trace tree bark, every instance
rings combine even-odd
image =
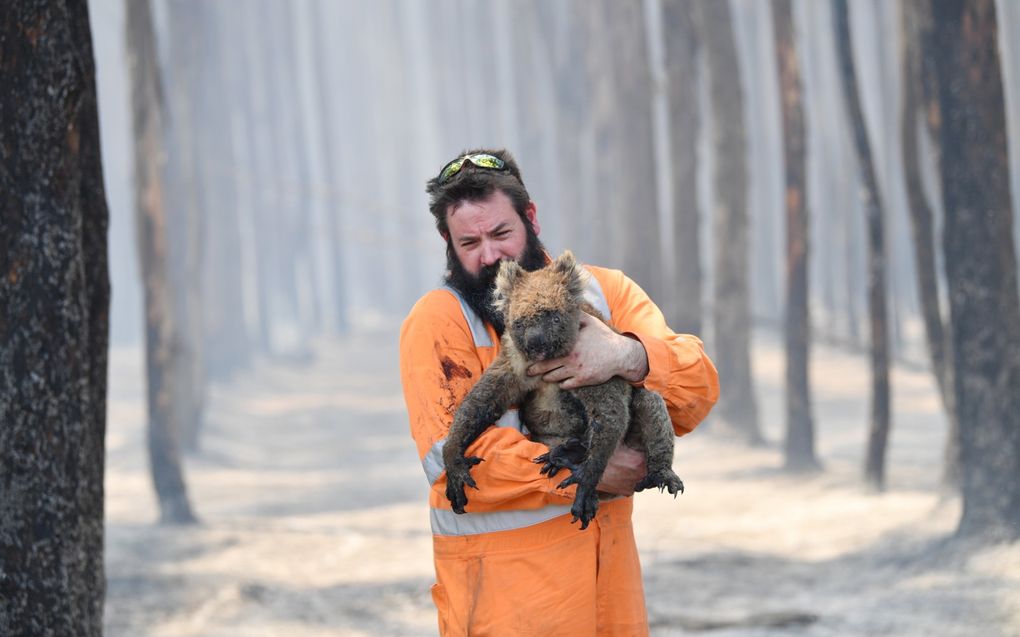
[[[867,483],[880,491],[885,485],[885,460],[890,427],[890,402],[887,299],[883,207],[874,170],[871,149],[858,91],[846,0],[834,0],[833,10],[836,35],[838,59],[847,111],[851,119],[855,152],[862,179],[861,197],[866,218],[868,258],[867,274],[871,341],[870,355],[872,375],[871,413],[864,477]]]
[[[699,58],[699,38],[695,23],[694,8],[691,0],[663,0],[663,17],[665,58],[670,110],[670,156],[673,185],[673,242],[675,290],[672,295],[668,317],[671,327],[679,332],[702,334],[702,272],[700,246],[700,213],[697,194],[698,136],[700,127],[698,66]]]
[[[105,583],[103,555],[103,492],[109,297],[107,253],[107,213],[101,165],[93,51],[86,3],[48,0],[8,0],[0,24],[0,147],[3,155],[0,182],[0,308],[0,634],[16,637],[42,635],[101,636]]]
[[[928,92],[936,99],[934,112],[938,112],[936,90],[925,91],[924,68],[922,61],[922,42],[931,40],[931,0],[906,0],[901,6],[902,85],[901,126],[903,161],[914,249],[914,259],[921,310],[929,356],[944,408],[950,424],[944,457],[943,484],[948,487],[959,488],[959,428],[953,392],[951,343],[949,339],[952,330],[946,323],[947,317],[940,304],[938,274],[935,252],[933,213],[923,189],[917,136],[918,116],[933,109],[921,107],[928,102]],[[930,139],[931,143],[937,145],[938,139]],[[933,75],[927,83],[936,79]],[[930,123],[926,130],[932,131]]]
[[[757,445],[763,442],[758,420],[758,413],[751,368],[751,316],[748,277],[750,247],[748,233],[747,189],[748,183],[746,160],[747,152],[744,122],[743,99],[733,26],[729,3],[712,0],[699,0],[695,5],[695,14],[703,40],[708,71],[714,125],[712,131],[716,162],[714,173],[715,203],[715,270],[713,316],[715,343],[714,357],[722,384],[731,397],[717,404],[716,417],[739,432],[750,444]]]
[[[772,6],[780,83],[784,145],[785,196],[787,219],[786,313],[785,330],[786,364],[786,400],[787,422],[785,445],[785,467],[792,471],[810,471],[820,469],[820,464],[816,457],[809,376],[810,322],[808,303],[808,219],[805,172],[805,132],[799,62],[795,44],[790,0],[773,0]]]
[[[1003,92],[998,50],[995,0],[940,0],[933,4],[936,60],[942,118],[941,135],[941,171],[945,217],[943,240],[949,292],[956,405],[960,426],[963,512],[958,530],[959,535],[1011,539],[1020,537],[1020,428],[1020,299],[1017,288],[1012,205],[1010,193]]]
[[[181,362],[179,354],[181,336],[175,325],[169,278],[168,253],[162,186],[165,153],[162,147],[163,129],[163,108],[153,26],[149,0],[126,0],[127,45],[131,80],[135,163],[137,222],[145,303],[147,395],[149,421],[148,445],[152,476],[159,504],[161,522],[182,524],[196,522],[189,501],[180,460],[180,434],[175,410],[181,407],[175,369]]]
[[[652,129],[651,73],[647,50],[645,20],[641,3],[601,0],[600,7],[604,14],[608,40],[597,45],[607,47],[615,89],[612,156],[611,227],[622,237],[620,267],[653,298],[662,297],[662,264]]]

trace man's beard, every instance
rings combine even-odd
[[[481,319],[494,327],[498,335],[502,335],[505,328],[503,317],[493,309],[491,301],[495,287],[495,281],[500,268],[500,262],[483,267],[477,276],[473,275],[466,271],[455,254],[452,244],[448,238],[447,243],[447,272],[444,282],[459,292],[465,301]],[[547,261],[544,247],[529,224],[525,222],[526,236],[526,244],[518,262],[526,271],[533,271],[544,267]]]

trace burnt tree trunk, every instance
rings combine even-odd
[[[318,120],[322,128],[321,148],[323,167],[330,193],[338,192],[343,155],[335,150],[334,145],[338,139],[337,128],[338,109],[333,100],[333,84],[330,73],[333,69],[326,45],[327,40],[330,36],[329,27],[318,3],[309,3],[313,18],[311,27],[314,31],[313,42],[315,57],[314,66],[315,80],[314,87]],[[335,321],[331,331],[337,334],[346,334],[349,330],[348,303],[346,287],[346,270],[341,246],[345,243],[340,224],[345,207],[334,197],[329,197],[330,204],[324,212],[326,225],[325,231],[329,239],[330,271],[332,286]]]
[[[772,6],[779,75],[784,143],[785,200],[787,218],[786,315],[785,321],[787,426],[785,444],[785,468],[794,471],[810,471],[821,468],[815,453],[815,435],[812,415],[809,376],[810,323],[808,303],[808,220],[805,171],[805,131],[799,61],[795,44],[790,0],[773,0]]]
[[[13,637],[43,635],[101,636],[105,587],[103,552],[103,492],[109,297],[110,293],[107,257],[107,213],[101,165],[93,51],[86,3],[48,0],[8,0],[0,24],[0,149],[3,167],[0,176],[0,300],[0,634]]]
[[[935,46],[941,108],[941,171],[945,217],[943,237],[951,315],[956,405],[960,426],[963,509],[958,534],[1010,539],[1020,538],[1020,387],[1020,300],[1017,288],[1012,206],[1008,176],[1007,136],[994,0],[941,0],[933,4]]]
[[[664,0],[662,7],[666,72],[669,95],[669,143],[673,193],[672,211],[673,219],[674,290],[670,297],[668,320],[672,328],[678,332],[702,334],[702,275],[700,245],[700,215],[697,192],[698,133],[700,128],[698,62],[699,46],[693,6],[689,0]]]
[[[939,298],[939,286],[935,247],[933,212],[923,190],[917,134],[920,113],[938,112],[936,90],[925,90],[925,85],[935,81],[934,75],[926,81],[922,75],[931,64],[922,65],[922,43],[931,39],[931,0],[906,0],[901,6],[902,85],[901,126],[903,162],[911,225],[917,283],[928,351],[933,371],[950,425],[946,444],[943,482],[946,486],[959,487],[959,467],[958,423],[954,404],[950,334]],[[926,106],[930,95],[935,98],[934,109]],[[938,144],[938,139],[931,139],[931,144]]]
[[[180,460],[180,436],[174,411],[180,407],[175,370],[179,363],[180,335],[175,326],[170,287],[165,216],[163,208],[162,173],[164,166],[162,97],[160,91],[159,72],[149,0],[126,0],[127,45],[131,83],[135,161],[136,211],[145,312],[147,391],[149,424],[148,445],[151,470],[160,510],[160,521],[166,523],[191,523],[195,521],[189,501]]]
[[[712,130],[716,162],[714,174],[715,202],[715,270],[713,316],[715,343],[714,357],[720,378],[730,397],[717,406],[716,416],[739,432],[751,444],[762,444],[751,366],[751,314],[749,288],[749,253],[747,194],[748,182],[746,159],[747,153],[741,83],[732,19],[728,2],[701,0],[696,3],[697,22],[703,35],[705,58],[707,63],[714,125]]]
[[[838,59],[846,107],[851,119],[855,152],[862,179],[861,198],[866,217],[868,258],[867,275],[871,340],[870,355],[872,379],[871,413],[864,475],[867,483],[876,489],[883,489],[885,484],[885,460],[890,427],[890,402],[887,299],[883,208],[873,165],[871,149],[858,91],[846,0],[834,0],[833,12],[835,25]]]
[[[654,299],[663,295],[659,221],[652,124],[652,98],[651,73],[647,50],[645,21],[641,4],[602,0],[599,4],[605,18],[608,40],[600,45],[607,47],[614,82],[613,169],[614,178],[611,195],[611,226],[622,238],[620,267]]]

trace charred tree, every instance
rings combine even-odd
[[[149,420],[148,445],[151,470],[160,510],[160,522],[180,524],[195,522],[185,485],[180,456],[180,434],[175,413],[181,403],[175,370],[181,363],[179,355],[181,336],[175,325],[169,278],[168,250],[162,188],[164,164],[163,139],[163,104],[159,80],[160,76],[149,0],[126,0],[127,45],[130,72],[135,159],[136,209],[140,259],[145,301],[147,398]]]
[[[722,383],[732,398],[717,405],[716,416],[739,432],[751,444],[762,444],[751,366],[751,316],[749,286],[749,223],[747,205],[747,148],[744,123],[744,105],[734,31],[729,3],[710,0],[700,0],[695,7],[707,64],[714,124],[712,131],[716,162],[714,174],[715,205],[715,268],[713,318],[715,341],[714,357]]]
[[[334,66],[328,63],[330,59],[326,45],[329,34],[328,25],[319,4],[314,2],[309,5],[313,15],[311,27],[314,31],[313,42],[315,57],[314,66],[315,80],[314,84],[316,113],[321,130],[321,147],[323,167],[331,192],[339,191],[338,184],[341,173],[342,154],[335,151],[334,145],[339,137],[337,130],[337,115],[338,109],[334,103],[331,77],[329,72]],[[344,206],[338,202],[325,209],[326,232],[329,239],[329,261],[335,317],[332,331],[342,335],[349,331],[348,304],[346,289],[346,277],[343,253],[340,248],[344,243],[341,227],[341,217],[344,213]],[[330,202],[339,201],[331,197]]]
[[[956,405],[960,428],[963,511],[958,531],[961,536],[980,536],[1013,540],[1020,537],[1020,428],[1020,299],[1017,288],[1017,265],[1013,234],[1013,214],[1008,176],[1007,133],[998,46],[995,0],[940,0],[933,3],[935,47],[941,109],[941,174],[945,216],[943,239],[951,317]]]
[[[834,0],[833,10],[838,58],[846,107],[851,119],[855,152],[862,178],[860,194],[866,218],[868,259],[867,274],[871,340],[870,357],[872,376],[871,414],[864,475],[867,483],[878,489],[883,489],[885,482],[885,460],[890,427],[889,357],[884,225],[882,201],[874,171],[871,149],[858,91],[846,0]]]
[[[0,28],[0,145],[3,168],[0,177],[0,303],[0,634],[11,636],[60,635],[101,636],[105,585],[103,553],[103,492],[109,299],[110,295],[107,255],[107,211],[101,164],[94,63],[87,3],[47,0],[13,0],[5,3]]]
[[[700,215],[697,192],[698,134],[700,126],[698,65],[699,61],[699,38],[695,24],[694,7],[690,0],[664,0],[662,7],[666,71],[669,101],[670,140],[669,144],[673,191],[672,213],[673,217],[674,290],[668,299],[670,311],[668,317],[671,327],[679,332],[702,334],[702,275],[700,241]]]
[[[652,99],[651,72],[647,50],[645,21],[641,4],[602,0],[597,4],[604,16],[607,41],[597,44],[609,51],[608,60],[614,83],[614,108],[612,132],[612,189],[610,193],[610,226],[622,238],[620,267],[655,299],[662,296],[662,264],[652,129]]]
[[[922,44],[931,40],[931,0],[907,0],[901,4],[901,40],[902,86],[901,117],[902,153],[914,251],[914,260],[921,311],[930,361],[950,427],[946,445],[943,481],[946,486],[959,487],[959,428],[954,405],[950,335],[951,331],[946,324],[948,318],[940,303],[938,270],[936,261],[933,213],[923,189],[917,132],[920,116],[929,124],[926,129],[931,133],[938,117],[937,92],[934,87],[935,76],[929,71],[932,65],[923,63]],[[937,144],[939,140],[932,138],[930,143]]]
[[[207,160],[212,152],[209,146],[210,135],[199,132],[212,109],[203,99],[203,82],[215,63],[211,54],[208,30],[211,26],[208,7],[194,1],[182,0],[167,5],[171,57],[165,138],[167,161],[165,174],[169,187],[161,188],[165,206],[179,213],[165,218],[171,302],[180,345],[174,367],[174,386],[178,397],[173,412],[183,448],[197,450],[205,403],[206,381],[203,344],[204,338],[203,301],[206,279],[203,275],[204,250],[203,246],[209,219],[217,215],[207,204],[208,189],[204,185],[204,174],[210,169]]]
[[[785,198],[787,220],[786,309],[785,325],[787,425],[785,443],[785,467],[792,471],[808,471],[821,469],[815,453],[815,435],[812,414],[809,376],[810,322],[808,303],[808,219],[805,171],[805,131],[799,61],[796,49],[790,0],[773,0],[772,7],[780,86],[784,147]]]

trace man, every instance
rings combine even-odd
[[[648,631],[640,569],[631,522],[633,486],[645,475],[642,454],[621,446],[612,457],[598,490],[620,497],[604,500],[587,531],[571,524],[570,505],[576,487],[557,489],[564,476],[545,477],[532,460],[549,449],[529,440],[515,410],[508,411],[469,447],[469,454],[485,460],[471,470],[479,489],[469,491],[465,515],[454,514],[446,497],[441,448],[459,403],[498,353],[503,324],[488,304],[501,259],[513,259],[532,271],[549,260],[538,237],[537,208],[525,189],[518,166],[506,150],[473,150],[448,163],[427,186],[431,210],[447,250],[446,287],[429,292],[417,302],[403,324],[400,339],[401,375],[411,428],[431,488],[430,501],[437,583],[432,588],[442,635],[645,635]],[[528,372],[567,388],[598,384],[616,375],[664,395],[677,436],[689,432],[704,418],[718,397],[718,377],[698,338],[672,333],[658,308],[636,284],[619,271],[587,266],[593,277],[587,295],[622,335],[585,316],[576,347],[567,357],[536,363]]]

